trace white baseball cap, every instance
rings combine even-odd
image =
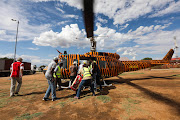
[[[54,62],[55,61],[59,59],[56,57],[53,58]]]

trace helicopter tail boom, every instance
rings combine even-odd
[[[171,60],[172,57],[174,53],[174,51],[175,50],[171,49],[169,51],[162,60]]]

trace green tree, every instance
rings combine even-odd
[[[15,60],[12,58],[3,57],[5,58],[0,58],[0,59],[9,60],[7,59],[12,60]]]
[[[152,58],[146,57],[146,58],[141,59],[143,60],[152,60]]]

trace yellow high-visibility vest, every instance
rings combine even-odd
[[[85,67],[83,67],[83,72],[84,70],[83,77],[83,78],[91,76],[89,69]]]
[[[92,62],[88,68],[90,71],[92,68]]]
[[[59,65],[58,68],[58,69],[56,73],[55,72],[53,76],[55,77],[53,78],[56,78],[56,75],[59,79],[61,76],[61,69]]]

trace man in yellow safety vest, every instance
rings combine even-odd
[[[54,75],[53,76],[55,79],[55,86],[57,89],[57,84],[58,86],[58,90],[61,90],[61,68],[63,64],[64,63],[60,62],[59,65],[57,65],[54,71]]]
[[[93,94],[94,97],[95,95],[94,88],[94,84],[92,82],[92,77],[87,64],[87,61],[85,61],[84,60],[83,65],[84,63],[83,68],[82,67],[78,74],[84,75],[83,76],[83,78],[81,82],[77,91],[77,93],[75,97],[73,98],[78,99],[80,98],[80,96],[81,90],[84,84],[86,84],[90,85],[92,94]]]

